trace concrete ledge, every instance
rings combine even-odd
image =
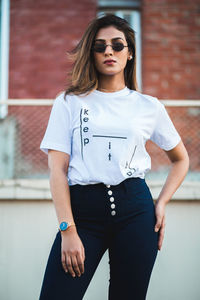
[[[47,179],[18,179],[14,180],[0,180],[0,200],[50,200],[52,199],[50,191],[49,180]],[[171,200],[196,200],[200,201],[200,182],[195,181],[195,182],[184,181],[182,184],[173,196]],[[164,184],[164,181],[154,181],[146,180],[147,183],[152,193],[153,199],[157,198]]]
[[[194,182],[193,180],[192,182],[188,181],[184,181],[182,184],[174,194],[171,200],[195,200],[200,201],[200,182],[196,181]],[[150,181],[146,180],[146,181],[149,186],[150,190],[151,190],[153,199],[157,199],[158,196],[164,184],[164,182],[158,181]]]
[[[41,179],[35,180],[31,179],[17,179],[15,180],[0,180],[0,200],[9,200],[7,199],[14,200],[47,200],[51,199],[51,195],[50,191],[49,180],[47,179]]]

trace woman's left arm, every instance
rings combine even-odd
[[[155,231],[157,232],[159,231],[158,249],[161,250],[161,248],[164,236],[165,222],[165,207],[184,179],[188,171],[189,167],[189,157],[186,149],[181,139],[176,147],[168,151],[164,150],[172,163],[170,171],[168,175],[165,183],[155,203],[156,222],[155,227]]]

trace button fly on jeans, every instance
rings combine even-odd
[[[114,201],[114,197],[110,197],[110,202],[113,202]]]

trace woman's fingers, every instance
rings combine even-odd
[[[67,255],[66,258],[66,262],[69,273],[74,277],[75,277],[75,273],[73,269],[71,256]]]
[[[81,273],[83,274],[84,272],[84,260],[83,251],[80,252],[82,253],[78,253],[77,258],[78,265]]]
[[[158,232],[160,230],[162,222],[162,220],[161,216],[157,216],[155,227],[155,232]]]
[[[164,215],[164,210],[157,205],[155,208],[156,212],[156,221],[155,228],[155,232],[158,232],[160,229],[163,221]]]
[[[158,246],[158,248],[160,251],[164,237],[165,223],[165,205],[160,203],[157,203],[155,206],[156,221],[155,228],[154,228],[156,233],[157,232],[159,231]]]
[[[84,258],[82,254],[78,252],[75,256],[75,254],[67,255],[66,258],[66,266],[65,268],[65,264],[62,259],[62,264],[65,271],[66,267],[67,267],[69,273],[74,277],[76,276],[76,275],[80,277],[84,272]]]
[[[71,258],[73,267],[74,272],[75,270],[75,275],[79,276],[80,278],[81,274],[80,269],[79,270],[79,265],[77,260],[77,256],[75,255],[74,254]]]
[[[165,218],[164,216],[163,220],[159,234],[158,247],[159,250],[161,250],[162,245],[164,237],[165,227]]]
[[[61,255],[61,261],[63,268],[65,272],[69,272],[68,271],[66,263],[66,259],[65,254],[62,250]]]

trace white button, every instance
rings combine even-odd
[[[110,189],[108,192],[109,195],[112,195],[112,191]]]
[[[113,210],[112,212],[111,210],[111,214],[113,217],[116,213],[117,212]]]
[[[114,207],[115,209],[115,204],[113,202],[111,205],[112,210]]]
[[[113,202],[114,201],[114,197],[110,197],[110,201]]]
[[[106,187],[110,188],[110,185],[106,185]]]

